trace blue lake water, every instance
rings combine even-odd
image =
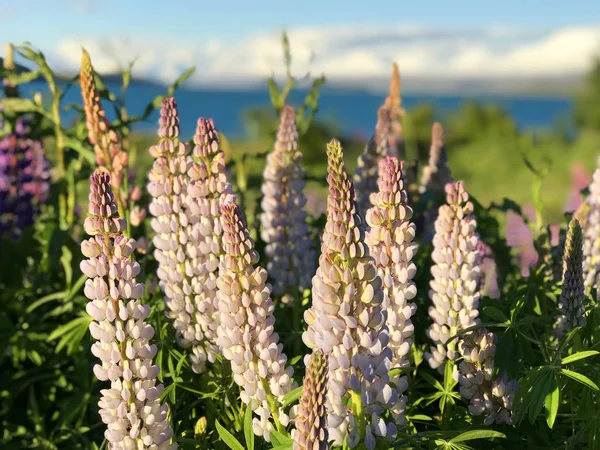
[[[266,87],[262,90],[233,91],[219,90],[195,90],[179,88],[175,94],[181,119],[182,137],[192,137],[198,117],[212,117],[217,128],[229,136],[243,136],[245,132],[242,115],[245,108],[271,105]],[[548,128],[571,115],[573,106],[571,99],[516,96],[488,96],[412,95],[408,94],[403,97],[403,107],[408,110],[422,103],[430,103],[436,106],[437,119],[443,119],[445,115],[459,108],[465,101],[470,100],[485,103],[492,102],[505,109],[522,129]],[[319,102],[320,106],[317,118],[334,120],[344,134],[359,133],[364,136],[369,135],[375,124],[377,110],[385,96],[363,92],[323,89]],[[166,88],[144,83],[132,83],[129,88],[126,102],[130,116],[139,115],[154,97],[166,93]],[[43,82],[33,82],[21,88],[22,95],[29,96],[36,91],[41,91],[44,95],[48,92]],[[64,100],[65,104],[81,102],[79,86],[75,85],[67,93]],[[136,125],[137,130],[156,130],[158,111],[150,117],[148,122]],[[298,106],[306,93],[300,92],[293,92],[288,102]],[[109,90],[119,92],[120,85],[108,83]],[[64,114],[66,120],[74,116],[73,111]],[[109,117],[114,118],[111,109],[107,108]]]

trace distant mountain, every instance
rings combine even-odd
[[[403,76],[401,80],[403,92],[408,92],[415,94],[488,95],[563,96],[572,96],[582,84],[583,76],[571,75],[564,76],[556,76],[523,78],[509,77],[483,78],[455,78],[440,76]],[[389,77],[367,79],[347,79],[343,80],[329,79],[322,89],[328,91],[350,91],[355,92],[359,91],[382,94],[386,93],[389,87]],[[241,80],[229,80],[217,83],[184,83],[183,88],[192,89],[235,91],[248,91],[265,89],[265,79]],[[118,73],[100,74],[105,83],[118,85],[122,83],[122,75]],[[164,83],[147,78],[134,77],[131,82],[139,85],[164,86]],[[56,73],[56,79],[63,81],[71,80],[76,74],[69,75]],[[31,71],[27,67],[17,64],[17,71],[22,72]],[[0,67],[4,61],[0,56]],[[305,82],[300,84],[304,87],[308,87]]]

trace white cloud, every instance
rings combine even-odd
[[[389,76],[392,61],[398,61],[402,76],[437,78],[547,77],[583,74],[587,69],[594,54],[600,50],[600,27],[564,27],[544,32],[534,32],[499,26],[488,30],[455,30],[429,29],[421,27],[369,28],[348,27],[292,29],[289,33],[295,74],[302,75],[310,70],[314,74],[324,73],[330,81],[365,80]],[[54,55],[55,66],[75,71],[79,67],[81,46],[91,53],[95,69],[101,72],[112,72],[138,56],[134,73],[169,82],[189,66],[196,65],[197,69],[191,82],[211,84],[241,84],[255,82],[270,75],[274,69],[276,74],[283,74],[281,34],[277,31],[247,37],[237,42],[227,42],[216,39],[199,43],[173,40],[167,36],[138,36],[127,39],[106,38],[90,39],[67,38],[54,49],[42,49]]]

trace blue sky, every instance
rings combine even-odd
[[[461,76],[477,75],[483,65],[503,74],[557,75],[583,71],[590,57],[600,45],[600,3],[596,1],[521,0],[487,1],[425,1],[379,0],[375,2],[352,0],[345,1],[307,0],[293,3],[280,0],[236,0],[209,2],[194,0],[16,0],[0,0],[0,39],[17,43],[29,41],[44,51],[58,68],[75,69],[79,58],[78,49],[83,46],[90,50],[100,70],[114,70],[116,62],[140,56],[142,74],[160,79],[169,78],[189,62],[207,68],[204,79],[236,78],[262,76],[277,64],[274,55],[278,50],[278,34],[283,27],[291,31],[293,49],[299,54],[298,63],[300,69],[308,68],[311,51],[317,54],[316,68],[333,70],[333,77],[367,77],[376,75],[393,60],[400,60],[408,75],[421,75],[446,69],[449,75]],[[238,55],[238,66],[231,55]],[[532,66],[519,69],[521,63]],[[550,65],[548,58],[558,60]]]

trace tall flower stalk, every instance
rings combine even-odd
[[[17,118],[13,131],[0,139],[0,243],[4,233],[9,233],[14,240],[19,240],[27,227],[33,225],[35,217],[39,214],[41,206],[48,199],[50,179],[50,165],[46,157],[40,141],[29,138],[29,124],[26,118],[21,116]],[[0,129],[4,125],[0,118]]]
[[[576,219],[572,219],[569,225],[565,246],[563,265],[562,285],[561,292],[558,302],[558,308],[562,313],[557,319],[555,330],[559,336],[569,331],[578,326],[584,326],[586,322],[584,302],[585,297],[584,288],[584,282],[582,269],[583,265],[583,251],[582,232],[579,223]]]
[[[219,276],[217,282],[219,315],[218,342],[226,359],[230,360],[235,382],[242,388],[241,400],[250,407],[258,417],[253,417],[253,430],[256,435],[263,436],[266,441],[270,443],[270,432],[276,429],[280,431],[290,421],[281,408],[283,397],[296,386],[292,381],[293,368],[287,365],[287,358],[279,341],[279,336],[274,330],[275,318],[270,286],[266,284],[267,272],[258,265],[259,257],[238,206],[234,202],[221,206],[221,219],[223,227],[223,245],[224,253],[219,264]]]
[[[379,167],[381,161],[390,154],[390,146],[389,141],[391,122],[390,110],[383,105],[378,112],[378,118],[374,133],[368,142],[363,153],[358,158],[358,163],[353,176],[353,180],[356,190],[356,200],[358,211],[363,219],[366,212],[372,205],[370,198],[372,194],[376,193],[378,189]]]
[[[85,284],[84,293],[89,300],[86,310],[93,320],[89,327],[91,335],[95,341],[91,352],[102,361],[93,368],[96,377],[101,381],[110,381],[110,388],[101,390],[100,415],[107,427],[105,434],[109,449],[172,450],[177,449],[177,444],[170,442],[173,432],[168,419],[168,406],[160,403],[160,396],[164,390],[163,384],[156,384],[160,368],[152,362],[158,348],[150,343],[155,331],[146,321],[150,313],[150,307],[140,301],[145,286],[135,280],[141,266],[130,258],[135,248],[135,241],[124,236],[125,220],[118,215],[116,203],[110,184],[110,176],[105,172],[97,169],[91,177],[91,185],[89,199],[89,214],[84,223],[85,230],[91,237],[81,243],[82,254],[87,258],[80,263],[81,270],[88,278]]]
[[[194,157],[190,152],[190,148],[179,140],[179,121],[176,102],[173,98],[167,98],[162,103],[159,132],[160,142],[149,150],[155,159],[149,178],[148,190],[153,199],[149,209],[153,217],[151,224],[156,234],[154,238],[155,256],[159,264],[158,276],[164,293],[168,317],[172,319],[180,345],[191,348],[190,358],[193,370],[199,373],[204,370],[207,361],[214,362],[217,353],[216,338],[217,322],[214,318],[216,310],[216,273],[218,266],[221,228],[218,219],[219,193],[230,190],[223,174],[224,166],[213,126],[201,118],[195,138]]]
[[[293,450],[325,450],[329,449],[327,426],[326,406],[328,374],[327,359],[318,349],[305,357],[305,364],[307,368],[303,383],[301,396],[293,434],[294,443]]]
[[[104,109],[96,85],[90,55],[83,49],[81,62],[80,81],[89,140],[93,144],[97,166],[106,168],[110,174],[120,216],[125,218],[127,210],[126,204],[128,196],[127,187],[127,172],[129,161],[128,155],[122,150],[120,138],[111,128]]]
[[[261,236],[266,245],[265,253],[268,259],[267,270],[273,282],[273,294],[282,298],[284,303],[290,303],[303,291],[309,287],[315,268],[315,254],[311,247],[308,225],[306,221],[307,215],[304,209],[306,198],[303,192],[305,184],[305,172],[301,165],[302,155],[297,149],[298,141],[298,132],[295,122],[296,113],[293,107],[285,105],[281,114],[281,120],[273,151],[269,154],[263,174],[264,180],[262,187],[263,199],[261,205],[263,211],[260,217],[262,228]]]
[[[439,368],[447,360],[454,360],[457,356],[456,341],[446,342],[459,331],[478,324],[478,310],[480,295],[479,288],[481,269],[481,257],[478,247],[478,237],[476,233],[476,221],[473,215],[473,206],[461,182],[446,184],[446,204],[439,207],[439,214],[435,224],[434,249],[432,255],[434,265],[430,268],[433,278],[430,282],[429,296],[432,302],[428,311],[433,323],[427,331],[428,336],[435,344],[425,356],[432,368]]]
[[[443,192],[444,188],[446,184],[452,182],[452,179],[450,171],[446,164],[447,162],[447,155],[444,144],[443,132],[443,128],[441,124],[436,122],[432,126],[430,151],[428,165],[423,168],[419,192],[423,193],[427,191],[432,191],[437,194]]]
[[[593,286],[600,292],[600,159],[599,157],[597,167],[593,175],[593,180],[589,188],[590,192],[589,196],[586,202],[589,206],[586,223],[584,227],[583,252],[584,259],[583,263],[584,279],[586,290],[589,292]]]
[[[396,433],[395,425],[384,421],[381,414],[398,403],[398,393],[389,380],[389,369],[393,353],[388,345],[389,336],[382,307],[383,297],[382,282],[368,249],[364,242],[364,233],[360,217],[357,212],[353,187],[344,168],[342,151],[339,141],[333,140],[327,147],[329,191],[326,222],[318,268],[313,281],[311,308],[304,313],[308,329],[303,335],[304,342],[312,349],[318,349],[328,356],[329,377],[327,406],[329,435],[336,445],[344,443],[352,448],[363,442],[367,449],[372,450],[376,446],[375,435],[392,439]]]
[[[411,347],[414,328],[410,318],[416,313],[417,306],[412,300],[416,295],[417,290],[413,279],[416,273],[416,267],[412,260],[417,251],[418,247],[414,240],[416,228],[411,221],[413,211],[407,204],[407,196],[404,186],[402,163],[396,159],[387,157],[385,161],[379,186],[379,191],[374,198],[374,206],[366,212],[366,221],[370,228],[365,240],[374,259],[378,274],[383,283],[383,299],[382,308],[386,315],[386,321],[390,338],[389,346],[392,352],[391,368],[407,368],[409,363],[406,357]],[[407,397],[402,396],[394,409],[397,423],[405,423],[404,409]],[[405,376],[394,380],[399,396],[405,391],[408,385]]]
[[[402,106],[400,74],[398,64],[394,62],[390,86],[389,93],[384,102],[384,107],[388,110],[390,118],[390,132],[388,136],[389,150],[389,156],[398,158],[403,160],[405,155],[401,154],[402,138],[402,132],[401,119],[404,114]]]

